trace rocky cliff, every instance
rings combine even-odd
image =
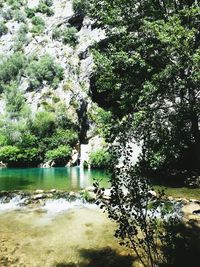
[[[21,0],[19,1],[11,0],[0,1],[0,73],[1,87],[0,110],[1,118],[5,118],[10,112],[8,106],[14,97],[20,92],[24,99],[26,106],[30,111],[30,116],[34,117],[37,112],[44,111],[56,112],[62,106],[67,113],[69,117],[78,128],[79,144],[85,144],[93,136],[94,124],[88,117],[88,112],[94,109],[95,104],[93,104],[89,96],[89,78],[93,68],[93,61],[90,51],[90,47],[96,42],[104,38],[104,32],[92,27],[92,23],[90,19],[81,12],[73,9],[73,0]],[[13,84],[17,88],[14,92],[10,93]],[[12,120],[16,120],[16,116],[10,116]],[[13,62],[16,63],[14,67],[11,66]],[[22,63],[17,62],[22,58]]]

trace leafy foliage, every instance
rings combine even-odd
[[[41,12],[39,13],[46,14],[48,16],[52,16],[54,13],[52,9],[51,8],[51,7],[53,3],[53,1],[47,0],[40,0],[40,1],[37,8],[36,7],[36,12]]]
[[[111,156],[107,150],[105,149],[100,149],[95,151],[91,153],[90,153],[89,157],[89,161],[91,165],[92,168],[99,168],[108,169],[110,166],[111,160]]]
[[[166,176],[171,175],[190,175],[191,169],[199,173],[200,159],[200,136],[198,123],[199,119],[199,70],[198,66],[200,38],[199,31],[199,15],[200,5],[195,1],[174,1],[168,2],[162,1],[146,0],[139,4],[137,1],[116,1],[112,2],[105,0],[98,3],[94,1],[89,1],[89,8],[90,14],[95,20],[95,24],[106,30],[107,38],[98,44],[93,51],[96,67],[94,74],[91,80],[91,87],[94,101],[98,102],[100,106],[110,110],[118,120],[129,118],[129,126],[134,129],[134,137],[139,140],[144,140],[144,148],[146,155],[143,159],[143,169],[150,174],[162,173]]]
[[[5,146],[0,148],[0,160],[9,164],[15,165],[16,163],[20,162],[24,164],[26,164],[26,162],[33,162],[36,160],[37,154],[37,149],[35,148],[29,148],[25,150],[20,150],[18,147],[14,146]]]
[[[76,13],[86,13],[87,7],[87,0],[73,0],[73,8]]]
[[[5,89],[6,103],[7,113],[8,111],[11,117],[15,117],[19,116],[23,109],[25,104],[25,100],[24,96],[20,90],[19,88],[19,84],[15,83],[17,82],[12,82],[11,84],[6,86]]]
[[[104,188],[100,188],[98,183],[94,183],[98,197],[97,202],[100,206],[100,208],[106,210],[108,213],[109,218],[117,222],[117,229],[114,236],[120,240],[120,245],[125,246],[133,250],[144,267],[167,266],[168,260],[168,254],[163,253],[169,245],[169,240],[174,240],[177,234],[177,231],[172,231],[173,227],[178,226],[180,221],[176,213],[172,214],[175,211],[173,205],[166,200],[163,192],[159,192],[156,197],[151,193],[153,189],[147,178],[141,175],[139,166],[133,166],[131,157],[132,149],[128,142],[130,142],[129,135],[131,131],[126,132],[122,129],[120,136],[118,136],[116,144],[112,148],[112,163],[109,164],[112,175],[110,180],[111,186],[111,195],[109,199],[104,198]]]
[[[56,63],[55,63],[53,58],[49,55],[48,54],[43,56],[39,59],[35,58],[36,59],[31,60],[26,70],[26,72],[30,80],[30,87],[35,88],[42,86],[43,82],[45,82],[54,88],[56,88],[59,83],[63,78],[63,68]]]
[[[36,114],[35,118],[32,124],[32,126],[33,132],[37,133],[40,137],[44,136],[48,136],[49,135],[54,131],[55,127],[55,117],[53,113],[51,113],[44,111],[43,111],[36,113]]]
[[[45,156],[47,160],[50,160],[55,162],[57,166],[61,165],[62,166],[67,163],[67,162],[70,158],[72,151],[71,147],[66,145],[62,145],[57,148],[52,150],[47,151]]]
[[[40,34],[44,31],[45,27],[45,23],[43,19],[41,17],[37,16],[33,16],[31,20],[31,21],[33,25],[32,29],[31,27],[31,32],[36,34]]]
[[[8,31],[8,29],[5,23],[5,21],[0,21],[0,37],[7,33]]]
[[[64,44],[68,44],[73,47],[76,46],[77,42],[77,35],[76,37],[77,29],[74,27],[71,27],[67,28],[65,29],[67,30],[63,31],[62,36],[63,40],[62,38]]]
[[[25,59],[24,55],[20,52],[16,52],[7,58],[3,56],[0,60],[0,83],[1,81],[0,87],[1,91],[2,91],[5,85],[10,83],[12,81],[16,80],[23,71],[25,66]]]

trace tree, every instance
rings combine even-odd
[[[199,29],[200,23],[199,17],[200,5],[195,1],[158,1],[154,0],[136,1],[112,1],[104,0],[98,3],[94,0],[89,3],[89,12],[97,25],[106,30],[106,38],[96,45],[93,51],[96,68],[91,81],[92,96],[95,101],[115,115],[116,119],[123,120],[129,119],[129,124],[134,130],[135,139],[144,141],[145,158],[143,157],[143,168],[147,173],[154,172],[164,173],[165,175],[182,174],[186,171],[188,177],[194,169],[199,174],[200,156],[199,105],[199,87],[200,33]]]
[[[108,169],[110,165],[111,161],[111,156],[107,150],[107,149],[103,148],[105,149],[99,149],[90,153],[89,157],[89,161],[91,165],[92,168],[97,168]]]
[[[106,209],[110,218],[117,223],[116,237],[120,238],[122,245],[127,246],[135,251],[143,266],[179,266],[174,265],[176,254],[166,255],[174,245],[173,241],[182,234],[176,231],[175,225],[179,225],[177,218],[169,217],[165,220],[166,208],[161,208],[167,203],[162,196],[162,192],[157,197],[153,198],[150,184],[146,176],[156,172],[172,175],[186,171],[189,176],[194,169],[199,174],[200,159],[199,148],[200,143],[198,122],[199,118],[199,66],[198,68],[200,38],[199,21],[200,7],[198,1],[166,1],[146,0],[142,1],[106,0],[98,1],[92,0],[89,2],[89,14],[95,20],[93,24],[105,30],[106,38],[94,47],[93,52],[96,68],[91,79],[91,88],[93,100],[107,110],[111,111],[115,118],[115,122],[110,140],[116,145],[113,149],[113,163],[111,167],[112,176],[111,181],[111,195],[109,200],[103,197],[104,189],[100,189],[98,183],[94,184],[99,197],[97,201],[101,208]],[[134,139],[143,141],[143,151],[138,165],[133,167],[131,159],[132,151],[128,144]],[[156,215],[157,210],[161,211],[160,216]]]
[[[46,154],[46,159],[49,160],[54,161],[57,167],[58,166],[65,166],[67,162],[68,161],[69,161],[72,151],[71,147],[67,145],[61,145],[55,149],[47,151]]]

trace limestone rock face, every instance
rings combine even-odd
[[[21,6],[20,13],[21,19],[17,20],[13,17],[5,21],[8,32],[0,37],[0,50],[2,55],[8,56],[15,52],[16,46],[16,41],[19,36],[19,30],[22,25],[26,25],[28,29],[26,36],[27,41],[25,41],[21,50],[27,58],[35,55],[39,58],[48,53],[57,63],[64,68],[64,78],[55,89],[44,82],[37,90],[30,90],[29,85],[29,78],[24,74],[20,82],[20,88],[24,93],[28,105],[33,116],[38,111],[44,110],[46,102],[50,108],[63,102],[75,123],[79,124],[79,119],[77,113],[81,108],[83,100],[88,103],[92,103],[89,94],[89,78],[93,68],[93,60],[89,50],[95,42],[105,38],[104,32],[97,29],[92,29],[92,21],[88,18],[74,12],[72,4],[74,0],[53,0],[50,8],[53,12],[50,16],[39,11],[35,11],[34,15],[43,19],[45,25],[44,30],[40,33],[35,33],[31,30],[33,26],[32,21],[32,17],[27,15],[27,8],[30,10],[36,10],[39,4],[39,0],[27,0],[27,6]],[[58,29],[61,33],[70,28],[74,27],[78,30],[75,34],[77,38],[77,44],[73,47],[71,44],[63,42],[62,37],[58,38],[53,38],[54,29]],[[0,115],[6,114],[5,99],[3,95],[0,100]],[[6,3],[2,6],[2,11],[6,12],[11,7]],[[57,104],[53,102],[57,99]]]

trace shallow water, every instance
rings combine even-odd
[[[48,190],[53,188],[61,190],[76,191],[81,189],[92,185],[95,179],[102,181],[102,185],[105,186],[108,180],[108,176],[105,171],[101,170],[89,170],[76,167],[70,168],[17,168],[6,168],[0,169],[0,190],[10,191],[15,190],[32,190],[41,189]]]
[[[60,267],[133,267],[133,258],[128,256],[128,252],[121,248],[113,236],[115,226],[98,208],[93,205],[78,207],[69,209],[56,214],[44,210],[22,209],[6,212],[1,212],[0,217],[0,267],[49,267],[51,266]]]

